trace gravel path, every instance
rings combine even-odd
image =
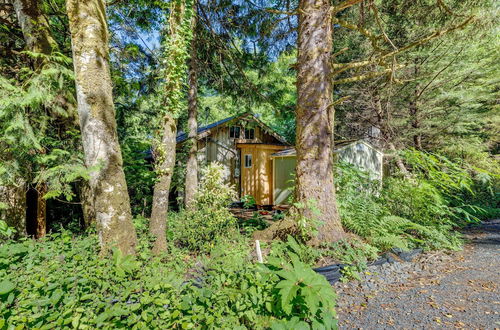
[[[500,329],[500,220],[493,220],[476,227],[468,228],[464,233],[469,241],[462,251],[450,253],[439,252],[422,254],[412,262],[395,263],[369,267],[361,282],[337,283],[335,286],[339,297],[338,306],[339,328],[344,329],[433,329],[437,328],[456,329]]]

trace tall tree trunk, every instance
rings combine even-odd
[[[94,200],[92,194],[91,188],[88,182],[89,181],[85,181],[80,183],[79,188],[79,193],[81,205],[82,205],[83,221],[82,228],[86,229],[94,225],[96,220],[96,216],[94,206]]]
[[[35,238],[41,238],[45,236],[47,231],[46,216],[46,201],[44,196],[47,192],[47,183],[43,182],[37,185],[37,202],[36,225],[36,231]]]
[[[330,242],[338,240],[345,236],[337,209],[333,173],[333,128],[334,124],[333,91],[330,62],[333,43],[331,11],[330,0],[301,0],[299,4],[298,66],[297,87],[298,99],[296,113],[296,144],[297,154],[296,177],[296,200],[304,206],[298,210],[301,216],[311,219],[315,218],[321,221],[316,240],[322,242]],[[317,216],[315,209],[321,213]]]
[[[170,14],[165,46],[164,75],[165,75],[164,92],[165,106],[161,114],[161,127],[157,145],[155,149],[155,165],[158,177],[154,189],[152,211],[149,231],[155,238],[153,253],[159,253],[166,250],[166,225],[168,210],[168,200],[171,181],[175,163],[176,143],[176,135],[177,131],[175,118],[183,108],[183,91],[186,75],[186,61],[189,57],[188,47],[191,41],[192,10],[193,0],[180,0],[171,2]]]
[[[41,2],[37,0],[11,0],[12,8],[21,30],[26,44],[25,49],[31,52],[49,55],[58,47],[50,32],[49,24],[41,9]],[[26,194],[27,188],[24,178],[18,178],[15,185],[10,186],[0,187],[4,193],[2,194],[5,199],[8,208],[3,212],[10,217],[9,222],[18,230],[18,236],[22,236],[26,235],[26,196],[21,196],[21,194]],[[44,210],[38,214],[36,218],[36,227],[41,229],[36,234],[36,238],[45,236],[46,230],[46,220],[45,216],[46,202],[44,198],[38,198],[37,210]],[[35,68],[39,68],[46,61],[43,59],[38,59],[34,61]],[[46,187],[46,184],[42,183],[41,187]]]
[[[414,147],[418,150],[422,150],[421,134],[419,131],[420,127],[421,127],[419,110],[418,108],[417,99],[413,100],[409,103],[409,109],[411,120],[411,126],[414,131],[412,138],[413,140]],[[415,94],[417,94],[417,90],[415,90]]]
[[[197,39],[195,34],[191,43],[191,49],[189,70],[188,81],[189,85],[188,96],[188,120],[187,124],[188,132],[188,139],[187,143],[188,147],[188,156],[186,164],[185,191],[185,209],[193,209],[195,196],[198,184],[198,167],[197,154],[198,150],[197,143],[197,130],[198,126],[197,121],[198,110],[197,97],[198,92],[197,59]],[[196,15],[194,15],[193,22],[193,33],[195,33],[196,23]]]
[[[14,0],[12,1],[17,18],[26,43],[26,49],[35,53],[41,53],[49,56],[53,50],[57,49],[57,44],[51,34],[48,21],[41,10],[41,1],[37,0]],[[42,64],[44,60],[37,60],[36,63],[37,66]]]
[[[57,43],[53,37],[51,32],[49,23],[41,8],[41,1],[37,0],[12,0],[13,7],[26,43],[26,49],[35,53],[41,53],[45,55],[50,55],[54,51],[58,49]],[[78,117],[75,111],[70,111],[70,118],[64,119],[63,124],[76,128],[78,125]],[[35,68],[39,68],[47,62],[44,58],[34,61]],[[82,204],[84,213],[91,213],[92,204]],[[37,227],[46,227],[46,223],[42,225],[41,221],[46,221],[45,219],[37,218]],[[38,209],[46,209],[45,205],[38,205]],[[46,203],[45,199],[38,200],[44,204]],[[52,116],[58,116],[58,113],[53,113]]]
[[[420,116],[418,104],[419,93],[420,95],[418,84],[414,87],[414,94],[412,98],[409,103],[409,112],[410,116],[411,126],[414,131],[412,138],[414,146],[417,150],[422,150],[421,136],[420,129]],[[420,61],[417,57],[414,61],[414,70],[413,74],[415,79],[417,79],[419,75],[419,63]]]
[[[105,254],[115,245],[125,254],[134,254],[137,239],[135,229],[133,225],[129,197],[122,164],[122,156],[117,134],[115,115],[112,93],[112,85],[109,64],[108,31],[105,6],[104,0],[68,0],[67,7],[71,34],[79,117],[86,165],[97,168],[90,176],[90,187],[93,194],[97,225],[101,246],[101,254]]]
[[[166,224],[168,213],[168,208],[170,187],[175,163],[176,143],[176,121],[170,114],[166,114],[163,119],[162,128],[163,126],[161,145],[156,147],[156,170],[158,174],[158,179],[154,187],[152,210],[150,221],[149,231],[155,238],[153,252],[157,254],[167,250],[166,239]]]

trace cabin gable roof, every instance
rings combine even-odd
[[[197,131],[197,139],[199,140],[204,138],[212,134],[213,130],[224,126],[244,118],[250,121],[254,122],[266,133],[274,137],[281,143],[285,145],[290,145],[283,137],[278,134],[271,128],[264,123],[258,118],[250,112],[246,112],[239,115],[229,117],[205,126],[199,127]],[[178,132],[176,139],[176,143],[180,144],[186,141],[188,137],[187,132]]]

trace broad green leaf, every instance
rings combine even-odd
[[[0,282],[0,295],[5,295],[9,293],[15,289],[15,284],[7,280],[2,280],[4,281]]]

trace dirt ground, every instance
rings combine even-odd
[[[494,220],[464,230],[468,242],[462,251],[450,253],[441,252],[435,253],[425,253],[412,262],[397,263],[369,268],[360,282],[337,283],[339,328],[345,329],[500,329],[500,220]]]

